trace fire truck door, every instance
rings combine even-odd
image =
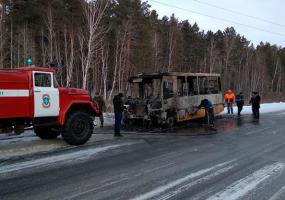
[[[34,117],[49,117],[58,116],[59,114],[59,89],[54,87],[53,74],[52,72],[33,72],[33,76],[34,96]]]

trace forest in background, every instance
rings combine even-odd
[[[198,72],[221,73],[223,90],[231,89],[236,92],[243,91],[247,97],[254,90],[258,90],[265,101],[284,100],[285,88],[285,48],[261,42],[255,47],[232,27],[214,32],[201,30],[196,22],[192,24],[187,20],[179,20],[173,15],[159,18],[157,13],[146,1],[136,0],[99,0],[93,1],[73,0],[0,0],[0,68],[9,69],[24,66],[27,58],[32,58],[35,65],[42,66],[48,66],[51,62],[57,66],[57,74],[58,82],[63,86],[85,88],[92,94],[99,91],[105,99],[110,101],[113,95],[119,91],[127,93],[129,89],[127,78],[138,73],[179,71],[184,72]]]

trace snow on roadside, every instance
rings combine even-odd
[[[104,113],[104,126],[113,126],[115,122],[114,117],[114,113]],[[94,121],[95,129],[100,128],[100,122],[99,117],[96,117]]]
[[[20,135],[11,134],[7,133],[0,134],[0,145],[17,143],[20,142],[25,142],[37,140],[40,140],[35,134],[32,129],[27,131],[24,131],[26,132]]]
[[[270,113],[274,112],[285,111],[285,104],[284,102],[281,102],[277,103],[267,103],[261,104],[260,111],[262,113]],[[251,106],[244,106],[242,111],[241,114],[251,114],[252,112]],[[224,110],[221,114],[227,114],[227,109],[226,106]],[[237,113],[237,106],[234,106],[234,113]]]
[[[99,153],[118,148],[125,146],[128,146],[139,143],[137,142],[128,142],[124,143],[112,145],[111,145],[87,149],[74,152],[59,154],[61,155],[53,155],[48,157],[36,159],[34,160],[25,161],[13,164],[4,165],[0,166],[0,174],[2,174],[16,171],[35,167],[39,167],[45,165],[49,165],[55,163],[61,162],[65,162],[65,163],[69,161],[76,160],[76,161],[85,160],[92,156],[93,156]]]

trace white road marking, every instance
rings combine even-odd
[[[244,178],[237,181],[233,183],[224,190],[215,194],[207,199],[208,200],[223,200],[225,199],[230,200],[234,200],[239,199],[248,193],[253,190],[261,183],[273,175],[274,175],[279,172],[284,168],[284,164],[280,163],[275,163],[271,165],[268,165],[249,175]]]
[[[76,152],[66,153],[60,155],[50,156],[49,157],[32,160],[22,162],[8,165],[0,166],[0,174],[17,171],[17,170],[21,170],[29,168],[52,164],[57,162],[75,160],[73,159],[79,160],[83,160],[87,159],[91,156],[92,156],[101,152],[105,152],[105,151],[121,147],[136,144],[136,142],[127,142],[129,143],[124,143],[115,145],[111,145],[107,146],[94,148],[90,149],[82,150]]]
[[[180,187],[179,187],[173,191],[170,192],[164,195],[157,199],[158,200],[165,200],[175,196],[178,194],[180,194],[184,191],[188,190],[189,188],[193,187],[193,186],[211,179],[230,170],[236,166],[237,165],[232,165],[218,170],[213,173],[210,174],[206,176],[191,182],[185,185],[183,185]]]
[[[227,165],[233,162],[234,160],[226,162],[214,166],[209,168],[204,169],[190,174],[184,177],[169,183],[163,186],[156,188],[156,189],[141,195],[135,197],[131,200],[144,200],[149,199],[155,197],[169,189],[170,189],[182,183],[190,180],[194,178],[196,178],[209,172]]]
[[[285,186],[283,186],[280,190],[273,195],[269,200],[282,200],[284,198],[285,194]]]

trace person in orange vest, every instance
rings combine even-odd
[[[233,90],[228,90],[224,96],[224,100],[226,104],[228,112],[229,115],[230,113],[233,114],[233,104],[235,101],[235,94],[231,91]]]

